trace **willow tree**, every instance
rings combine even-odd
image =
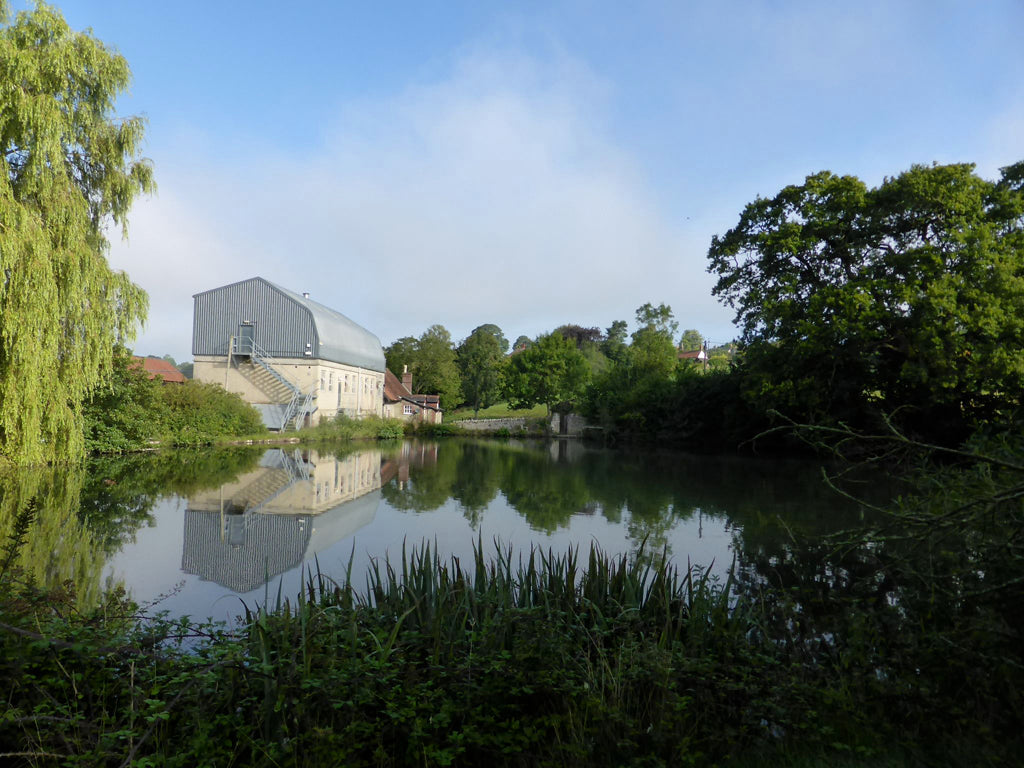
[[[110,372],[114,347],[131,341],[147,310],[147,295],[123,273],[112,270],[106,258],[109,244],[105,234],[111,227],[125,231],[127,213],[136,194],[153,189],[151,165],[139,157],[144,122],[139,118],[114,119],[114,102],[131,80],[127,62],[89,34],[72,31],[57,10],[42,4],[11,19],[6,0],[0,0],[0,456],[21,463],[71,460],[83,455],[81,402]]]

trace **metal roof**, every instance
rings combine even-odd
[[[374,371],[385,372],[385,358],[379,338],[344,315],[318,302],[259,277],[255,277],[195,294],[193,354],[227,354],[227,339],[238,332],[239,323],[254,323],[257,327],[257,341],[272,357],[308,357],[357,366]]]
[[[386,371],[385,358],[379,338],[344,315],[318,302],[268,281],[270,286],[283,293],[309,312],[317,329],[319,348],[317,357],[341,363],[346,363],[381,372]]]

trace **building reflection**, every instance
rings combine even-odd
[[[381,484],[385,485],[393,480],[397,480],[397,487],[403,490],[408,483],[410,478],[410,468],[418,469],[437,465],[438,445],[434,443],[423,443],[416,441],[404,441],[398,452],[388,456],[383,462],[381,468]]]
[[[182,570],[240,593],[251,591],[359,530],[373,520],[379,503],[383,476],[398,476],[408,464],[399,457],[383,462],[381,450],[368,450],[341,457],[314,451],[271,449],[264,454],[258,468],[215,490],[190,496],[185,514]]]

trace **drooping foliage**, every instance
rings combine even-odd
[[[980,179],[970,164],[916,166],[872,189],[855,177],[818,173],[768,199],[760,198],[746,206],[736,227],[711,242],[709,270],[720,278],[713,292],[736,310],[754,393],[765,404],[809,421],[861,421],[872,413],[904,409],[903,418],[920,433],[954,442],[963,439],[973,426],[1017,408],[1024,378],[1024,162],[1003,169],[999,182]]]
[[[147,310],[147,295],[123,273],[112,270],[106,259],[108,226],[125,228],[127,213],[136,194],[153,190],[151,165],[139,157],[144,122],[139,118],[113,119],[114,101],[131,81],[127,62],[89,34],[72,31],[57,10],[41,4],[9,21],[6,4],[0,1],[0,456],[21,463],[78,459],[83,453],[81,402],[110,373],[115,345],[132,339]]]

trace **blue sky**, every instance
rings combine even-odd
[[[152,311],[135,351],[190,360],[192,293],[259,274],[338,309],[377,334],[384,344],[441,322],[457,341],[481,323],[496,322],[510,338],[544,332],[564,322],[605,328],[646,302],[671,304],[682,328],[696,327],[715,342],[732,338],[731,312],[711,298],[705,256],[711,237],[734,225],[744,204],[822,169],[859,176],[872,185],[917,163],[973,161],[985,177],[1024,157],[1024,4],[1019,0],[980,2],[567,2],[222,3],[71,0],[58,4],[73,28],[86,28],[127,57],[134,74],[133,90],[119,101],[119,113],[148,117],[146,154],[154,163],[159,192],[134,207],[127,244],[115,237],[110,259],[150,293]]]

